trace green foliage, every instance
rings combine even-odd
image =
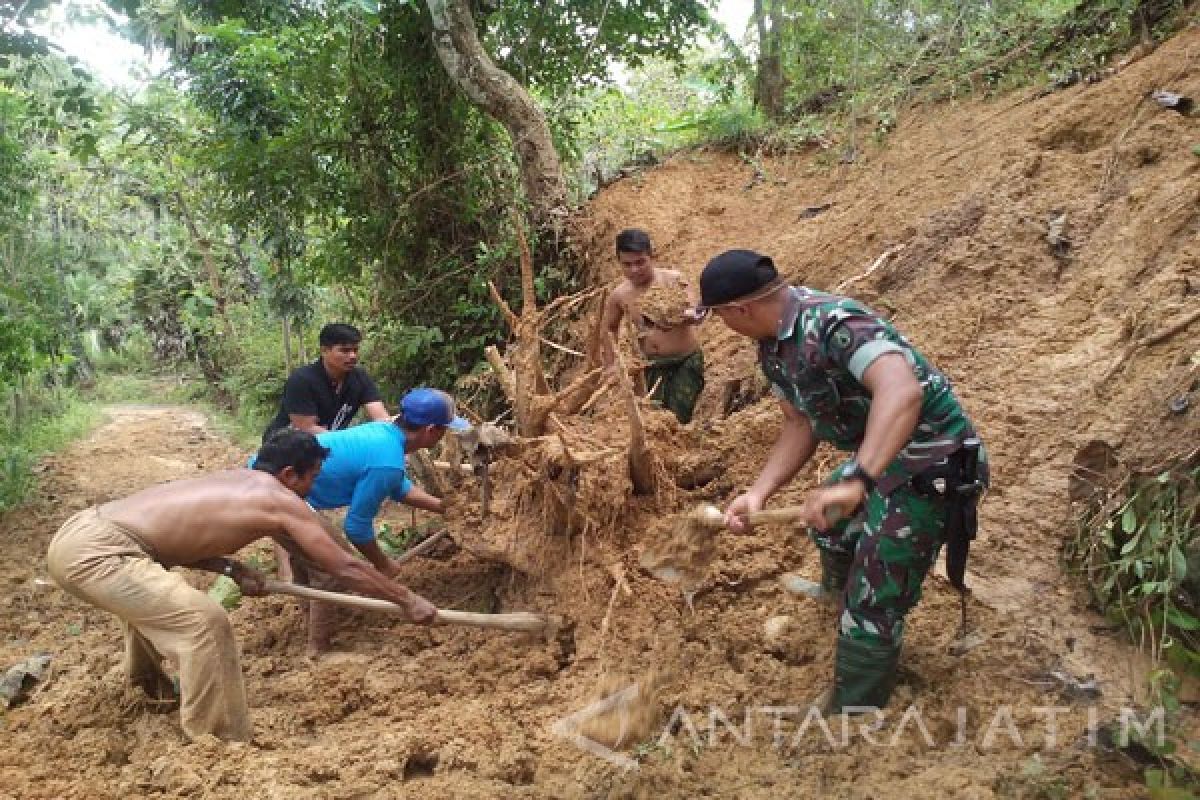
[[[97,373],[95,384],[86,391],[85,397],[91,402],[105,404],[134,403],[144,403],[151,397],[156,403],[181,404],[195,400],[195,391],[188,384],[186,376],[178,374],[157,376],[152,374],[128,371],[122,367],[114,371],[101,371]]]
[[[618,61],[635,68],[650,58],[677,60],[698,32],[709,24],[708,7],[715,4],[704,0],[630,0],[616,4],[607,0],[545,0],[536,4],[520,0],[501,0],[490,5],[492,12],[484,15],[489,50],[498,55],[498,64],[525,85],[553,93],[607,82],[611,64]]]
[[[1100,608],[1111,619],[1124,625],[1138,646],[1148,651],[1157,666],[1149,677],[1151,695],[1171,723],[1180,715],[1179,674],[1200,678],[1200,456],[1193,454],[1190,458],[1149,473],[1130,475],[1113,487],[1096,487],[1080,512],[1076,532],[1064,550],[1069,564],[1084,580]],[[1197,775],[1176,758],[1177,740],[1172,736],[1161,742],[1145,736],[1139,744],[1159,760],[1162,768],[1146,775],[1153,796],[1182,797],[1180,785],[1196,787]]]
[[[0,512],[13,508],[26,496],[35,484],[36,477],[32,469],[40,458],[83,436],[99,422],[101,416],[97,407],[82,401],[72,390],[39,388],[36,384],[5,389],[0,386],[0,407],[13,424],[0,429]]]
[[[431,520],[415,526],[406,526],[397,531],[388,523],[381,524],[377,540],[380,547],[387,556],[393,558],[398,556],[420,543],[442,527],[441,520]]]
[[[1145,784],[1149,792],[1150,800],[1197,800],[1197,791],[1200,791],[1200,780],[1194,772],[1181,763],[1165,767],[1147,768],[1144,773]]]
[[[1026,84],[1043,84],[1052,90],[1098,75],[1115,55],[1141,37],[1157,34],[1183,4],[1182,0],[1151,4],[1136,0],[1000,0],[983,4],[945,0],[763,0],[765,23],[760,29],[760,47],[778,53],[780,82],[785,86],[782,107],[775,116],[778,123],[811,113],[841,114],[845,137],[852,143],[864,135],[883,136],[894,126],[898,109],[913,101],[936,100],[968,93],[987,93]]]
[[[1098,604],[1114,619],[1123,623],[1156,661],[1163,660],[1183,671],[1200,676],[1200,547],[1200,466],[1185,463],[1148,475],[1134,475],[1116,492],[1090,504],[1081,516],[1077,533],[1067,548],[1068,561],[1083,575]]]
[[[269,419],[276,412],[287,375],[280,328],[261,306],[241,306],[234,316],[235,339],[221,343],[221,356],[224,367],[220,381],[220,385],[247,426],[258,429],[260,434]],[[299,365],[299,359],[294,356],[294,367]]]
[[[240,605],[243,596],[238,583],[226,575],[220,575],[214,581],[207,592],[208,596],[217,602],[227,610],[233,610]]]

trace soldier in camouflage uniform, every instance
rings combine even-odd
[[[900,652],[905,614],[918,603],[923,581],[946,538],[949,500],[923,480],[978,439],[953,392],[948,379],[887,322],[852,299],[784,284],[769,258],[747,250],[731,250],[711,260],[700,277],[702,301],[734,331],[758,340],[760,364],[781,404],[785,421],[778,440],[756,482],[727,508],[726,524],[733,531],[746,530],[745,515],[758,509],[806,464],[822,440],[854,455],[804,499],[804,520],[821,552],[823,589],[842,598],[833,690],[825,699],[829,711],[884,705],[890,696]],[[986,458],[979,454],[979,487],[987,483]]]

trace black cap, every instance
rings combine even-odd
[[[700,276],[701,303],[706,307],[720,306],[752,295],[778,281],[778,274],[773,262],[769,257],[750,250],[735,249],[724,252],[709,261]]]

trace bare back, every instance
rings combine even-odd
[[[209,570],[202,562],[232,554],[251,542],[269,535],[285,544],[292,544],[319,568],[361,593],[402,605],[411,620],[428,625],[436,619],[437,609],[429,602],[343,550],[323,526],[319,518],[297,492],[310,490],[312,477],[303,478],[295,486],[265,472],[241,468],[197,478],[162,484],[98,508],[99,515],[140,535],[160,563],[167,567],[190,565]]]
[[[167,566],[181,565],[234,553],[252,541],[268,536],[291,538],[290,532],[297,527],[313,527],[313,533],[322,533],[319,521],[303,500],[268,473],[247,469],[237,469],[196,478],[171,482],[151,487],[131,496],[108,503],[98,509],[102,516],[140,535],[155,552],[160,562]]]

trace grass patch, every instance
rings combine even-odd
[[[100,404],[139,404],[154,405],[191,404],[203,396],[202,388],[196,386],[192,378],[176,375],[156,375],[140,373],[102,372],[97,375],[96,383],[87,393],[88,398]]]
[[[86,401],[75,390],[55,388],[46,390],[33,400],[25,420],[0,433],[0,513],[9,510],[25,499],[36,485],[36,477],[33,468],[41,458],[86,435],[98,425],[102,418],[102,413],[96,404]]]

